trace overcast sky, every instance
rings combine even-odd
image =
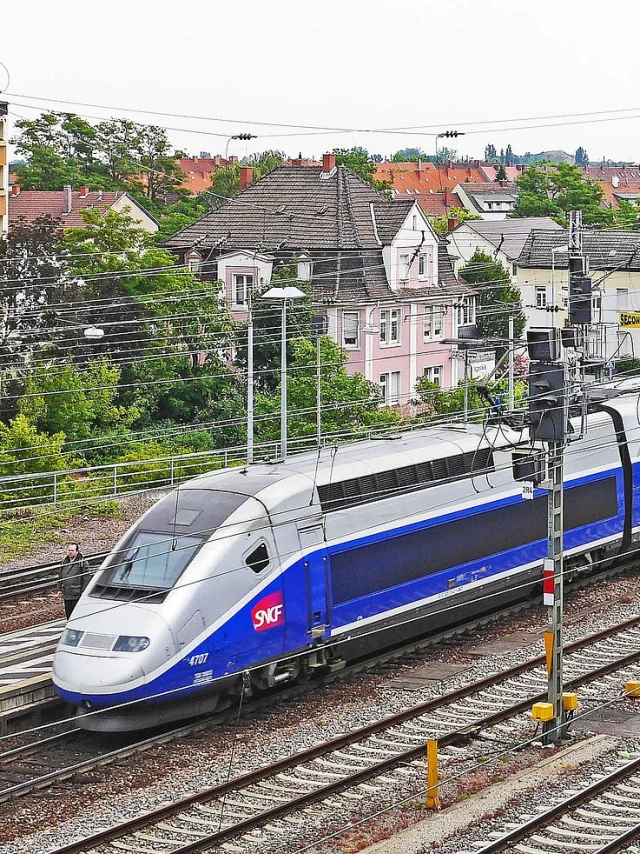
[[[563,0],[438,0],[315,0],[262,0],[191,0],[177,4],[159,0],[65,0],[55,3],[36,0],[16,2],[9,22],[7,3],[0,27],[0,59],[12,73],[8,98],[16,117],[36,116],[23,95],[110,105],[109,111],[66,103],[39,106],[68,110],[96,118],[120,115],[171,127],[170,138],[176,146],[192,152],[224,152],[229,134],[249,131],[260,135],[256,141],[231,143],[229,152],[239,156],[271,147],[315,157],[336,146],[364,145],[371,153],[389,154],[404,146],[420,146],[429,154],[436,148],[433,133],[455,127],[468,133],[454,143],[460,154],[481,158],[487,142],[500,149],[510,143],[516,153],[561,148],[572,154],[582,144],[592,158],[640,160],[640,96],[638,88],[640,61],[640,4],[635,0],[611,0],[607,3]],[[294,128],[257,126],[254,121],[349,129],[433,126],[413,133],[302,133]],[[631,118],[610,121],[557,118],[532,123],[531,117],[626,110]],[[226,122],[125,113],[125,107],[233,120]],[[571,125],[532,129],[522,126],[574,121]],[[0,88],[7,88],[0,67]],[[495,125],[466,124],[494,121]]]

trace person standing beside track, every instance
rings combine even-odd
[[[69,619],[83,592],[87,586],[91,576],[88,563],[82,554],[77,543],[69,543],[67,547],[67,554],[61,564],[59,572],[58,588],[64,603],[66,618]]]

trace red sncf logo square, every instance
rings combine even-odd
[[[251,612],[251,617],[255,631],[262,631],[284,624],[284,610],[282,592],[277,591],[261,599],[253,608]]]

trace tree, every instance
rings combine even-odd
[[[559,163],[552,170],[546,171],[539,167],[530,167],[516,179],[519,192],[518,202],[515,209],[516,215],[524,217],[539,216],[550,216],[562,225],[567,226],[567,213],[572,210],[582,210],[585,225],[603,227],[613,223],[615,215],[612,211],[602,207],[603,191],[600,185],[585,178],[578,167],[572,164]]]
[[[399,416],[392,410],[386,407],[380,407],[380,392],[378,387],[364,378],[361,374],[350,374],[344,369],[349,356],[331,338],[324,336],[320,340],[321,352],[321,366],[322,430],[324,434],[344,432],[364,432],[373,427],[399,423]],[[304,337],[291,341],[292,356],[288,376],[288,433],[290,437],[314,436],[316,430],[317,379],[316,374],[317,353],[315,342]],[[280,436],[280,394],[278,385],[272,393],[258,395],[256,402],[256,433],[262,441],[277,440]]]
[[[431,226],[438,235],[443,236],[447,234],[449,230],[449,219],[455,219],[457,224],[465,221],[478,220],[482,219],[481,215],[467,210],[467,208],[451,207],[446,215],[436,216],[430,219]]]
[[[496,170],[496,174],[495,181],[497,182],[504,181],[508,180],[508,178],[504,165],[500,164]]]
[[[513,166],[513,150],[511,144],[508,144],[505,153],[503,162],[508,166]]]
[[[139,410],[135,407],[116,406],[117,386],[121,372],[117,366],[110,364],[103,358],[88,365],[85,369],[80,369],[69,361],[37,368],[26,377],[23,396],[19,403],[19,410],[36,428],[49,434],[63,434],[67,441],[85,439],[97,433],[120,432],[130,427],[139,416]]]
[[[586,149],[581,146],[575,151],[575,161],[576,165],[584,167],[588,165],[589,159]]]
[[[358,176],[378,190],[384,192],[391,189],[391,182],[376,180],[375,176],[377,165],[371,158],[367,150],[361,147],[354,147],[350,149],[336,148],[333,152],[336,156],[336,164],[345,166],[355,172]]]
[[[392,162],[409,162],[426,161],[434,159],[433,155],[428,155],[419,148],[406,148],[396,152],[392,158]]]
[[[526,317],[522,309],[520,291],[511,281],[509,274],[503,265],[490,255],[476,250],[469,263],[460,269],[459,274],[462,279],[473,286],[477,285],[476,308],[476,322],[479,336],[506,342],[509,335],[509,316],[514,316],[514,337],[518,339],[526,323]],[[502,352],[506,349],[504,345],[499,348]]]
[[[485,148],[485,160],[490,161],[495,161],[497,158],[497,154],[495,146],[492,144],[488,144]]]
[[[77,296],[78,288],[57,250],[58,222],[43,215],[30,224],[20,221],[13,225],[6,238],[0,240],[0,345],[2,354],[0,364],[5,375],[19,373],[30,360],[36,350],[41,352],[51,337],[50,331],[57,325],[57,318],[50,305],[68,302]]]

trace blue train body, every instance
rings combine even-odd
[[[514,480],[510,454],[522,437],[502,427],[482,429],[474,425],[430,428],[401,437],[363,442],[294,458],[284,463],[223,471],[194,479],[156,504],[123,539],[87,589],[60,643],[54,661],[54,684],[59,695],[79,709],[81,725],[93,729],[131,729],[191,715],[209,708],[250,682],[256,690],[301,677],[318,668],[338,668],[349,660],[528,595],[539,581],[546,550],[547,493],[538,489],[533,500],[522,500],[520,483]],[[590,418],[587,434],[569,445],[565,468],[565,554],[572,573],[632,546],[640,523],[637,394],[622,395]]]

